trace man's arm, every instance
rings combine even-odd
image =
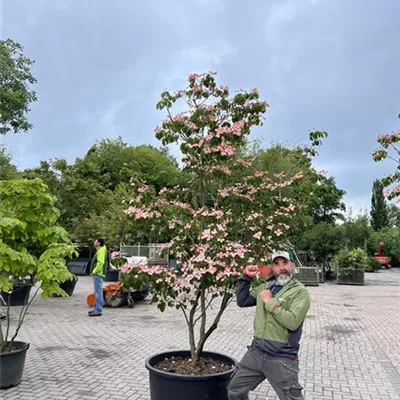
[[[253,297],[253,296],[251,292],[250,293],[251,287],[252,278],[251,278],[245,274],[239,279],[237,294],[236,295],[237,305],[240,307],[248,307],[255,306],[256,304],[256,297]]]
[[[266,309],[271,313],[279,324],[288,329],[292,331],[296,330],[301,324],[304,320],[307,313],[310,307],[310,297],[307,289],[303,288],[295,297],[291,302],[290,309],[286,310],[279,304],[279,300],[276,298],[272,298],[268,300],[265,304]]]

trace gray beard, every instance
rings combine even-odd
[[[291,276],[290,275],[286,275],[285,278],[278,276],[280,277],[277,277],[276,281],[278,285],[283,286],[284,286],[291,280]]]

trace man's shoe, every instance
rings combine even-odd
[[[89,316],[92,317],[102,316],[102,313],[97,311],[91,311],[93,312],[89,312]]]

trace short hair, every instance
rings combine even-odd
[[[103,238],[97,238],[98,243],[99,241],[100,246],[104,246],[105,242]]]

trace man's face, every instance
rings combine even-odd
[[[282,257],[277,257],[273,262],[273,267],[272,265],[273,272],[276,277],[279,284],[283,285],[290,281],[291,279],[291,273],[293,269],[293,265],[292,262]]]
[[[100,244],[97,239],[96,241],[95,239],[94,244],[95,248],[97,248],[101,245]]]

